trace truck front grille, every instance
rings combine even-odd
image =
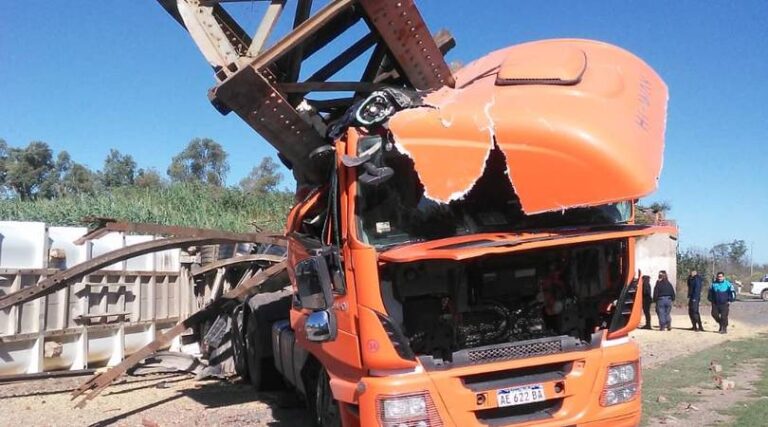
[[[560,337],[546,338],[533,340],[499,344],[468,349],[458,351],[453,354],[453,365],[468,365],[526,358],[545,355],[554,354],[582,349],[584,345],[582,341],[576,338],[568,336],[558,336]]]

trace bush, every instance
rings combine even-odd
[[[239,232],[252,231],[255,225],[267,231],[280,231],[293,201],[293,195],[285,192],[277,192],[256,196],[249,195],[236,188],[224,188],[195,184],[180,183],[161,188],[122,187],[89,195],[83,194],[61,197],[56,199],[23,201],[18,199],[0,200],[0,216],[3,220],[38,221],[57,226],[81,226],[83,217],[105,217],[134,222],[154,223],[216,229]]]

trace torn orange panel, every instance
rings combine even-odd
[[[578,228],[555,232],[515,233],[498,233],[476,234],[446,238],[408,245],[402,245],[379,254],[379,260],[386,262],[409,262],[440,259],[449,259],[458,261],[495,254],[504,254],[558,246],[643,236],[661,233],[677,236],[677,227],[670,226],[620,225],[615,227],[611,230],[605,229],[595,230],[588,227]]]
[[[400,150],[411,156],[429,197],[444,202],[461,198],[482,174],[485,159],[496,141],[506,157],[510,179],[520,199],[523,210],[529,214],[575,207],[596,205],[641,197],[655,190],[662,163],[667,96],[666,86],[654,71],[640,59],[622,49],[603,43],[584,40],[550,40],[524,44],[497,51],[465,67],[456,74],[456,89],[444,88],[427,96],[424,101],[429,107],[400,111],[390,121],[390,128]],[[560,80],[557,84],[496,82],[501,69],[506,77],[541,75],[541,79],[556,78]],[[553,67],[551,74],[543,67],[523,66],[527,58]],[[574,80],[578,74],[578,82],[566,85],[563,80]],[[584,62],[579,62],[579,52],[583,53]]]

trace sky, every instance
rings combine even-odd
[[[496,49],[532,40],[571,37],[595,39],[618,45],[640,56],[658,72],[670,88],[665,157],[659,189],[645,201],[666,201],[672,206],[670,216],[679,222],[681,247],[707,247],[740,238],[753,248],[754,262],[768,262],[768,131],[768,2],[761,0],[726,2],[684,0],[672,1],[564,1],[534,2],[512,1],[420,0],[418,4],[431,31],[448,28],[458,42],[446,59],[466,63]],[[45,141],[56,151],[67,150],[76,161],[98,170],[111,147],[132,155],[140,166],[164,172],[173,157],[194,137],[210,137],[222,144],[230,156],[229,184],[234,185],[264,156],[274,156],[276,151],[233,114],[223,117],[207,102],[207,90],[215,84],[213,74],[189,36],[155,1],[28,0],[7,2],[0,9],[0,136],[13,146],[24,146],[35,139]],[[228,5],[249,29],[258,25],[261,2]]]

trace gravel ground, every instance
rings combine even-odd
[[[74,408],[69,393],[88,377],[63,378],[0,384],[0,425],[19,426],[102,426],[110,425],[155,427],[172,425],[199,426],[235,426],[246,425],[299,427],[311,424],[301,402],[297,401],[291,392],[280,390],[256,393],[248,385],[233,381],[210,380],[198,381],[186,374],[157,374],[138,377],[125,377],[93,400],[82,410]],[[644,366],[649,367],[683,354],[692,352],[736,338],[750,336],[768,328],[768,303],[745,297],[731,306],[732,325],[727,336],[714,333],[717,328],[710,316],[708,306],[701,306],[703,325],[710,332],[696,333],[685,329],[690,327],[686,308],[678,307],[673,310],[673,329],[670,333],[653,330],[636,330],[632,335],[640,342]]]

